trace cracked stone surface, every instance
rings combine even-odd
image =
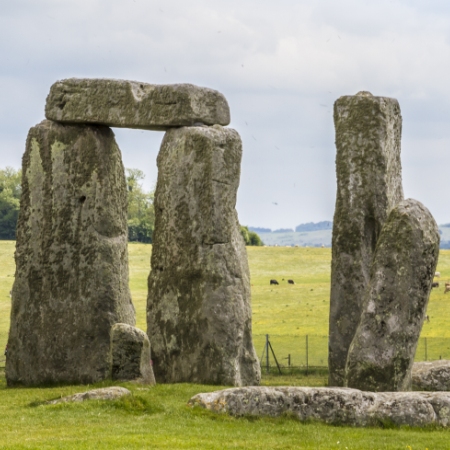
[[[411,370],[419,337],[425,317],[427,305],[438,260],[440,238],[437,224],[429,211],[419,201],[408,199],[401,202],[391,211],[378,240],[371,271],[371,276],[364,300],[361,319],[348,353],[345,378],[345,386],[370,391],[405,391],[411,389]]]
[[[111,337],[111,378],[114,380],[134,380],[144,384],[155,384],[155,380],[152,366],[150,342],[145,332],[128,324],[118,323],[112,326]]]
[[[16,272],[12,295],[11,323],[6,364],[6,376],[8,384],[36,385],[58,383],[89,383],[109,378],[110,331],[113,324],[119,322],[135,325],[135,316],[128,285],[127,222],[127,191],[120,151],[110,128],[99,126],[68,126],[45,120],[29,130],[22,168],[22,193],[15,254]]]
[[[189,400],[188,405],[202,407],[217,413],[225,413],[234,416],[262,416],[277,417],[287,415],[295,417],[301,421],[315,420],[334,425],[345,425],[363,427],[369,426],[404,425],[423,427],[429,425],[438,425],[447,428],[450,424],[450,393],[444,392],[394,392],[376,393],[347,388],[272,387],[243,387],[229,389],[208,393],[197,394]]]
[[[153,368],[157,382],[188,382],[233,385],[254,385],[260,382],[260,368],[252,343],[249,271],[245,246],[242,238],[235,208],[237,191],[239,183],[242,146],[238,132],[216,125],[212,127],[192,127],[169,130],[164,137],[158,157],[158,178],[155,196],[155,225],[151,267],[148,283],[149,288],[147,311],[148,334],[152,347]]]
[[[412,373],[412,385],[415,390],[432,391],[450,391],[450,360],[437,360],[435,361],[418,362],[413,364]]]
[[[230,121],[230,113],[228,104],[224,96],[216,90],[188,84],[158,85],[125,80],[103,79],[82,79],[72,78],[59,81],[52,85],[48,96],[45,110],[46,118],[64,123],[98,124],[114,127],[136,128],[151,130],[165,130],[171,127],[190,126],[198,122],[207,125],[228,125]]]
[[[336,150],[337,195],[333,225],[329,336],[329,386],[343,386],[346,359],[348,351],[361,317],[364,293],[369,281],[372,260],[378,238],[390,210],[403,199],[403,193],[401,176],[400,143],[402,121],[398,102],[394,99],[374,96],[367,92],[361,92],[356,95],[340,97],[334,104],[334,117],[336,136]]]

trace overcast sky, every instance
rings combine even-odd
[[[417,199],[428,207],[439,224],[450,222],[450,208],[446,200],[450,184],[450,4],[447,0],[273,0],[0,0],[0,166],[20,167],[28,129],[44,119],[44,104],[50,87],[56,80],[72,77],[97,77],[120,78],[160,84],[186,82],[217,89],[225,95],[231,107],[231,124],[242,136],[244,152],[237,208],[241,224],[273,228],[292,228],[302,222],[332,220],[336,193],[334,130],[331,108],[336,98],[363,90],[399,99],[403,118],[402,159],[405,196]],[[146,188],[156,183],[156,158],[163,133],[152,131],[114,129],[126,167],[142,169],[146,175]]]

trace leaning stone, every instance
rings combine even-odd
[[[112,326],[111,337],[111,376],[113,380],[135,380],[147,384],[155,384],[155,380],[152,367],[150,342],[145,332],[128,324],[118,323]]]
[[[363,296],[369,280],[369,274],[373,255],[380,232],[389,212],[403,197],[401,176],[400,143],[402,122],[399,105],[396,99],[372,96],[369,92],[361,92],[356,95],[340,97],[334,104],[334,116],[337,154],[336,159],[337,189],[335,213],[333,223],[329,339],[329,386],[343,386],[345,365],[348,350],[360,320]]]
[[[409,199],[401,202],[391,211],[379,237],[371,271],[371,279],[366,293],[361,319],[348,353],[345,382],[348,387],[371,391],[403,391],[411,389],[411,370],[418,341],[424,320],[434,274],[438,259],[440,238],[437,225],[430,213],[419,201]]]
[[[127,191],[120,151],[110,128],[98,126],[68,126],[49,121],[44,121],[30,130],[23,159],[22,178],[22,193],[15,254],[16,272],[12,295],[11,323],[6,364],[6,376],[8,384],[40,385],[50,383],[89,383],[109,378],[110,331],[113,323],[122,322],[134,325],[135,315],[128,286],[127,223]]]
[[[234,416],[263,416],[276,417],[289,415],[303,422],[314,420],[334,425],[345,425],[362,427],[385,425],[422,427],[432,425],[446,427],[450,426],[450,393],[442,392],[429,393],[421,392],[412,392],[406,393],[400,392],[378,393],[360,391],[355,389],[341,388],[279,387],[242,387],[207,393],[198,394],[190,399],[188,403],[192,407],[196,406],[204,408],[217,413],[224,413]]]
[[[112,387],[96,389],[85,392],[72,395],[46,402],[46,404],[53,404],[73,402],[82,402],[86,400],[115,400],[122,397],[127,395],[131,395],[131,393],[128,389],[121,387],[114,386]]]
[[[450,360],[435,360],[437,361],[420,362],[414,363],[412,369],[412,385],[414,390],[427,391],[450,391]]]
[[[245,246],[242,238],[235,208],[240,172],[242,149],[240,137],[236,131],[216,125],[212,127],[194,127],[169,130],[164,137],[158,159],[158,179],[155,194],[155,219],[147,311],[148,334],[152,345],[153,366],[157,382],[188,382],[230,385],[252,385],[260,382],[260,367],[252,342],[249,271]]]
[[[71,78],[54,83],[47,98],[46,109],[46,118],[65,123],[99,124],[114,127],[136,128],[152,130],[165,130],[171,127],[190,126],[196,123],[228,125],[230,121],[230,113],[228,103],[223,95],[214,90],[189,84],[157,85],[124,80],[102,79],[81,79]]]

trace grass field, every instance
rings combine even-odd
[[[85,390],[86,386],[8,389],[0,368],[0,448],[101,448],[234,449],[413,449],[450,449],[450,432],[442,429],[356,429],[344,427],[333,427],[315,423],[301,424],[290,418],[268,419],[236,419],[189,408],[185,404],[193,394],[214,390],[218,387],[185,384],[173,385],[159,385],[149,388],[128,383],[121,384],[134,392],[131,399],[110,403],[93,401],[83,404],[36,406],[30,404]],[[327,336],[328,326],[330,248],[248,248],[251,273],[254,339],[260,357],[265,334],[269,334],[278,358],[286,365],[285,357],[292,347],[304,348],[306,334],[310,342],[310,361],[326,359],[326,338],[318,338],[314,345],[315,336]],[[450,295],[444,295],[442,287],[432,292],[428,312],[431,321],[425,325],[421,336],[427,337],[429,360],[434,352],[445,353],[445,348],[450,339],[450,313],[447,305]],[[137,325],[145,330],[146,279],[148,275],[151,245],[129,244],[130,285],[137,314]],[[0,349],[5,347],[9,322],[10,299],[9,294],[14,278],[14,242],[0,240]],[[320,386],[326,383],[327,373],[322,369],[314,369],[306,377],[303,372],[293,370],[294,376],[284,369],[284,375],[264,374],[263,385],[299,385]],[[450,280],[450,251],[441,251],[438,268],[442,281]],[[280,286],[270,286],[268,281],[274,277],[280,282]],[[288,285],[286,279],[294,279],[295,285]],[[110,385],[105,381],[94,386]],[[325,343],[325,355],[321,349]]]

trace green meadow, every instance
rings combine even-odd
[[[0,355],[0,448],[94,448],[229,449],[431,449],[450,449],[450,431],[438,428],[416,429],[391,427],[363,429],[327,426],[319,423],[302,424],[288,416],[276,419],[247,417],[238,419],[189,408],[185,403],[196,393],[216,390],[217,386],[184,384],[147,387],[129,383],[119,383],[132,391],[132,397],[112,402],[91,401],[80,404],[43,405],[39,402],[96,387],[111,385],[108,381],[90,386],[65,386],[42,388],[7,388],[3,372],[4,360],[3,350]],[[262,355],[266,334],[270,335],[270,341],[284,373],[280,377],[274,369],[272,356],[270,374],[263,373],[263,385],[295,385],[322,386],[326,384],[326,371],[330,265],[331,250],[327,248],[248,247],[252,288],[253,334],[258,356]],[[428,309],[430,320],[424,325],[416,359],[425,359],[425,347],[427,359],[450,358],[450,312],[447,304],[450,294],[444,295],[443,282],[450,280],[450,251],[442,250],[437,271],[441,272],[441,287],[432,291]],[[145,307],[151,245],[129,244],[130,285],[137,316],[137,326],[145,330]],[[9,293],[14,279],[14,241],[0,241],[0,349],[5,348],[9,323],[10,299]],[[307,339],[309,372],[305,373]],[[278,279],[279,286],[269,285],[270,279]],[[289,368],[287,356],[291,355],[291,365],[301,367]],[[288,284],[287,279],[294,279],[295,285]]]

